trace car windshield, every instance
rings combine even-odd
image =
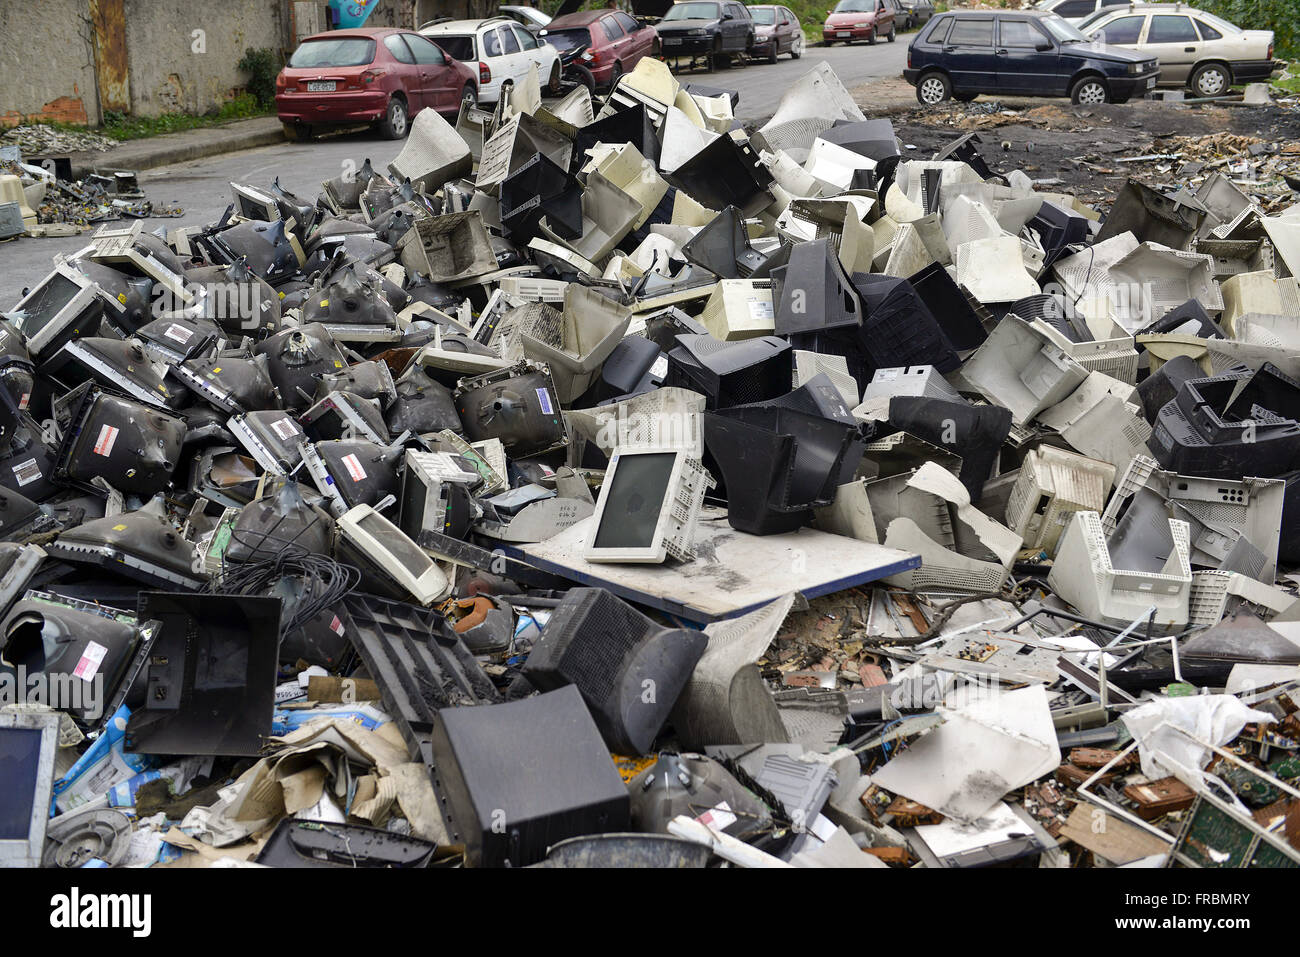
[[[770,8],[751,8],[752,19],[758,24],[765,24],[769,25],[775,23],[775,11]]]
[[[448,55],[457,60],[464,61],[471,61],[477,59],[473,35],[461,35],[439,34],[434,37],[435,41]]]
[[[366,65],[373,61],[375,52],[375,43],[373,39],[358,37],[341,37],[305,41],[292,55],[287,65],[293,68],[334,67],[346,67]]]
[[[702,2],[675,3],[663,17],[664,21],[676,20],[699,19],[711,20],[720,18],[718,3]]]
[[[875,9],[876,0],[841,0],[834,9],[832,13],[873,12]]]
[[[567,52],[581,46],[592,46],[592,37],[587,27],[574,27],[555,30],[548,30],[542,35],[541,39],[561,52]]]
[[[1074,42],[1086,42],[1087,38],[1062,18],[1058,16],[1053,15],[1040,18],[1039,23],[1049,31],[1054,38],[1063,43]]]

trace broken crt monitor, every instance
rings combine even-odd
[[[0,627],[0,675],[22,668],[29,675],[43,675],[49,688],[65,687],[72,699],[67,702],[45,701],[50,706],[57,705],[87,726],[93,726],[109,714],[103,710],[124,682],[138,646],[152,634],[152,623],[143,629],[134,615],[98,603],[88,602],[32,589],[13,605]]]
[[[1084,617],[1122,628],[1136,621],[1147,622],[1149,615],[1156,630],[1179,630],[1188,622],[1191,578],[1188,524],[1169,518],[1167,535],[1152,535],[1150,522],[1134,522],[1131,537],[1122,542],[1119,529],[1107,543],[1099,513],[1093,511],[1074,511],[1062,537],[1048,581],[1057,594],[1076,608]],[[1136,512],[1131,508],[1128,517],[1132,518]],[[1162,514],[1155,521],[1165,521]],[[1162,539],[1168,548],[1160,547]]]
[[[1167,403],[1158,414],[1150,446],[1161,467],[1184,474],[1228,478],[1247,476],[1269,477],[1282,474],[1300,460],[1300,384],[1267,361],[1258,371],[1240,367],[1216,376],[1191,380],[1182,384],[1175,399]]]
[[[206,582],[202,561],[193,544],[184,538],[169,521],[163,496],[158,495],[140,509],[94,520],[61,532],[56,540],[44,546],[50,558],[88,565],[157,587],[201,588]]]
[[[227,423],[231,433],[244,447],[263,469],[274,475],[283,476],[293,471],[302,461],[301,446],[307,442],[307,437],[291,413],[275,410],[258,410],[234,416]]]
[[[59,746],[59,715],[52,712],[0,713],[0,767],[5,767],[5,786],[0,791],[0,868],[35,868],[41,864],[54,780],[55,753]]]
[[[546,366],[524,361],[511,367],[460,380],[453,394],[466,436],[471,442],[498,437],[513,457],[523,458],[542,454],[567,446],[568,437],[555,388]]]
[[[139,401],[161,407],[175,407],[181,404],[184,390],[170,389],[166,381],[166,364],[154,361],[139,342],[99,337],[86,337],[69,341],[43,363],[40,370],[42,375],[70,387],[92,380],[126,394]]]
[[[95,283],[67,262],[59,264],[18,303],[9,315],[14,324],[25,338],[28,350],[35,356],[50,352],[75,336],[93,335],[98,329],[104,308]]]
[[[227,415],[237,415],[249,410],[274,407],[274,388],[268,374],[265,355],[252,358],[232,356],[209,358],[195,358],[172,367],[170,373],[196,395]]]
[[[60,443],[54,475],[58,479],[92,491],[92,479],[103,478],[116,489],[126,494],[151,495],[166,487],[179,460],[186,429],[185,420],[178,415],[111,392],[92,383],[84,383],[66,398],[72,413]]]
[[[662,627],[614,595],[602,588],[571,588],[552,615],[529,655],[523,673],[530,684],[545,692],[571,684],[577,686],[609,748],[619,754],[647,754],[708,643],[707,635],[697,630]],[[647,702],[646,690],[652,686],[654,693]]]
[[[299,421],[307,435],[315,441],[350,438],[362,438],[381,445],[389,441],[388,428],[377,402],[347,391],[331,391],[300,416]]]
[[[665,385],[688,389],[705,395],[708,408],[714,409],[781,396],[789,392],[792,379],[792,363],[790,343],[773,335],[730,343],[724,343],[708,335],[677,335],[677,345],[668,354],[669,362]]]
[[[511,703],[440,709],[433,723],[432,742],[435,791],[444,797],[452,840],[464,844],[469,866],[525,866],[543,860],[549,847],[568,837],[628,830],[629,794],[578,688],[567,686]]]
[[[716,484],[699,460],[683,449],[651,447],[617,448],[607,468],[583,553],[585,560],[597,562],[660,563],[670,556],[677,561],[690,561],[694,556],[695,531],[704,494]]]
[[[269,741],[274,704],[282,604],[280,597],[184,594],[169,592],[143,592],[138,599],[139,615],[160,625],[147,662],[145,704],[131,714],[126,726],[125,751],[138,754],[256,756]]]
[[[464,538],[474,517],[471,490],[481,484],[479,473],[460,456],[445,452],[425,452],[407,449],[403,468],[398,526],[415,541],[424,530],[431,530],[457,538]]]
[[[281,219],[279,207],[275,197],[268,193],[251,186],[231,182],[230,186],[238,215],[246,220],[270,221]]]
[[[306,470],[319,491],[329,502],[329,508],[337,517],[358,504],[378,505],[388,496],[396,496],[399,491],[397,467],[402,455],[401,446],[382,446],[364,439],[351,440],[329,440],[303,445],[301,449]]]
[[[411,598],[426,606],[447,596],[451,587],[448,578],[426,553],[399,528],[368,505],[357,505],[337,520],[338,538],[336,548],[340,559],[361,568],[364,582],[380,594],[404,600]]]
[[[739,531],[760,535],[791,531],[811,521],[813,508],[832,504],[838,487],[852,477],[862,457],[865,443],[860,427],[819,415],[771,404],[755,404],[705,413],[704,436],[708,451],[719,466],[727,492],[729,524]]]

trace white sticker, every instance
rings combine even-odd
[[[164,333],[165,336],[183,344],[188,342],[192,335],[192,331],[176,324],[170,324]]]
[[[769,300],[751,300],[748,304],[751,317],[754,321],[763,322],[774,322],[774,310],[773,303]]]
[[[36,459],[32,458],[12,467],[13,474],[20,487],[24,486],[41,478],[42,474]]]
[[[27,410],[30,398],[30,392],[24,393],[19,403],[20,410]]]
[[[697,821],[715,830],[722,831],[736,821],[737,817],[731,810],[727,802],[723,801],[718,805],[698,816]]]
[[[298,433],[297,427],[293,420],[287,417],[271,423],[271,427],[274,433],[282,440],[288,440]]]
[[[92,640],[87,645],[74,671],[74,676],[86,681],[91,681],[97,673],[107,653],[107,647]]]
[[[359,482],[366,478],[366,474],[356,454],[351,454],[343,457],[342,461],[352,478],[354,482]]]
[[[103,425],[101,429],[98,439],[93,449],[95,453],[106,457],[110,455],[117,436],[119,432],[118,428],[106,425]]]
[[[538,388],[535,390],[538,397],[540,406],[544,414],[553,414],[553,407],[548,390],[544,388]]]
[[[336,614],[328,627],[340,636],[343,636],[345,630],[340,618]]]
[[[659,379],[663,379],[667,375],[669,367],[669,361],[667,355],[661,354],[653,363],[651,369],[652,376]]]

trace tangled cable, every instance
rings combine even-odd
[[[288,578],[299,578],[310,584],[294,607],[291,617],[282,623],[282,634],[288,634],[308,623],[322,611],[335,605],[359,584],[361,576],[357,568],[311,552],[296,543],[296,538],[311,525],[307,525],[292,539],[285,539],[272,535],[278,525],[257,537],[255,542],[247,542],[239,532],[232,530],[231,540],[248,546],[254,556],[265,555],[246,562],[224,562],[220,575],[209,580],[205,591],[212,594],[265,595],[276,583]]]

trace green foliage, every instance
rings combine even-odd
[[[248,118],[266,114],[267,110],[263,109],[251,93],[244,93],[229,101],[213,114],[200,116],[177,113],[170,113],[155,117],[137,117],[111,111],[105,113],[103,127],[98,131],[116,140],[138,139],[162,134],[212,126],[233,120]]]
[[[268,110],[274,107],[275,99],[275,80],[280,68],[277,54],[270,48],[247,48],[242,58],[236,65],[237,69],[249,75],[247,90],[256,100],[259,106]]]
[[[1300,4],[1293,0],[1197,0],[1196,7],[1219,16],[1244,29],[1264,29],[1273,30],[1275,35],[1275,56],[1283,58],[1300,58]]]

